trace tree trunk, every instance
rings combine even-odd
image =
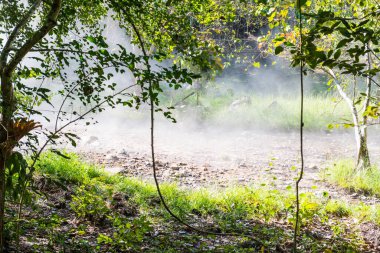
[[[27,13],[15,27],[2,49],[0,56],[1,93],[2,99],[1,110],[0,139],[0,220],[0,253],[4,252],[4,225],[5,203],[5,165],[8,158],[11,153],[13,148],[16,143],[10,143],[13,141],[18,141],[8,135],[13,119],[16,106],[16,100],[14,96],[14,89],[12,81],[12,74],[18,65],[23,60],[27,53],[49,33],[57,23],[58,16],[60,12],[62,4],[62,0],[54,0],[49,4],[51,8],[42,23],[42,26],[34,32],[26,42],[22,45],[18,49],[11,58],[9,62],[7,61],[10,48],[15,41],[16,37],[20,35],[20,31],[27,22],[28,23],[42,1],[41,0],[37,0]]]
[[[355,136],[357,146],[356,153],[356,170],[362,169],[366,169],[370,167],[370,160],[369,153],[367,145],[367,125],[366,127],[367,120],[365,117],[362,124],[360,121],[359,114],[354,101],[348,97],[347,93],[345,92],[332,71],[327,72],[334,78],[335,85],[338,91],[341,96],[346,102],[350,108],[352,116],[354,126]],[[367,88],[365,105],[368,106],[371,90],[370,81],[369,83],[367,79]]]
[[[356,137],[357,146],[356,163],[356,170],[361,170],[370,168],[371,164],[370,162],[370,158],[367,143],[367,131],[366,127],[364,127],[357,132],[359,133],[355,133]]]
[[[360,131],[358,132],[357,141],[359,144],[357,152],[357,157],[356,170],[368,169],[371,165],[370,160],[367,144],[367,130],[368,116],[364,114],[363,118],[363,122]],[[372,82],[370,76],[366,77],[366,89],[364,106],[364,110],[365,112],[370,104],[372,87]],[[372,64],[370,56],[370,54],[368,51],[367,56],[367,69],[369,72],[372,68]],[[369,45],[367,44],[366,46],[368,50],[369,49]]]
[[[5,204],[5,181],[6,167],[5,165],[10,153],[12,152],[9,138],[8,133],[12,120],[16,105],[15,104],[14,91],[13,86],[11,80],[10,74],[2,70],[1,76],[2,108],[2,115],[0,133],[0,172],[0,253],[4,252],[4,226]]]
[[[0,234],[0,251],[1,253],[5,252],[4,246],[5,248],[4,235],[4,226],[5,206],[5,161],[1,156],[0,161]]]

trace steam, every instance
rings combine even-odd
[[[182,162],[203,168],[214,168],[219,177],[236,182],[243,180],[260,180],[261,175],[283,177],[283,186],[291,182],[294,174],[291,168],[299,164],[298,135],[296,128],[277,127],[276,123],[285,111],[293,111],[294,115],[284,117],[290,122],[298,123],[299,75],[291,69],[288,62],[277,58],[270,58],[262,61],[260,69],[254,68],[244,71],[244,66],[232,65],[213,80],[197,80],[193,86],[186,86],[176,92],[165,86],[165,93],[161,98],[163,106],[177,105],[173,113],[178,122],[173,124],[160,113],[156,113],[156,138],[158,159],[173,162]],[[132,156],[143,156],[149,154],[149,120],[147,107],[142,106],[138,111],[132,108],[119,106],[113,109],[108,108],[104,113],[93,115],[95,124],[88,126],[81,124],[73,126],[70,130],[80,135],[79,145],[75,150],[69,145],[61,147],[78,152],[118,153],[123,149]],[[315,173],[329,162],[338,157],[353,157],[355,147],[352,130],[329,132],[322,128],[317,131],[306,132],[305,143],[305,161],[308,169],[316,167]],[[107,26],[104,34],[113,49],[119,44],[138,54],[140,49],[130,44],[130,39],[111,18],[104,21]],[[318,96],[330,100],[335,96],[327,91],[326,82],[321,76],[311,74],[306,77],[306,96]],[[115,77],[112,81],[124,88],[136,81],[130,72],[122,75],[114,73]],[[369,145],[373,157],[380,153],[378,138],[371,138]],[[54,90],[59,84],[46,80],[45,86]],[[72,111],[80,105],[74,103],[66,106],[64,110]],[[39,109],[44,110],[56,110],[43,103]],[[58,96],[53,99],[53,105],[60,104],[62,98]],[[335,113],[331,107],[328,113]],[[290,103],[280,103],[286,100]],[[274,121],[274,127],[269,123]]]

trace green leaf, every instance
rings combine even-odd
[[[255,62],[251,65],[253,65],[253,67],[258,68],[262,67],[261,66],[260,62]]]
[[[338,49],[346,45],[350,40],[351,39],[344,39],[342,40],[337,44],[336,49]]]
[[[288,47],[294,47],[295,45],[293,43],[289,42],[284,42],[284,44]]]
[[[281,46],[277,46],[275,49],[275,54],[277,55],[284,51],[284,48]]]
[[[56,149],[51,149],[50,151],[66,159],[72,159],[70,157],[64,154],[60,151]]]
[[[341,53],[341,50],[340,49],[338,50],[334,53],[334,59],[336,60],[340,57]]]
[[[87,36],[86,39],[90,42],[94,44],[96,44],[96,40],[95,37],[91,36]]]

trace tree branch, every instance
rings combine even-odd
[[[33,48],[28,51],[30,52],[63,52],[74,53],[87,54],[90,52],[85,51],[69,49],[59,48]],[[14,48],[10,48],[9,51],[18,51],[21,49]]]
[[[34,13],[40,4],[42,0],[36,0],[36,1],[25,15],[20,21],[14,28],[9,37],[1,53],[0,60],[1,58],[0,63],[1,67],[4,67],[6,64],[8,54],[11,46],[18,34],[21,28],[25,26],[28,21]]]
[[[22,60],[27,53],[44,37],[45,37],[48,32],[57,24],[57,20],[60,10],[61,10],[62,0],[54,0],[54,2],[52,3],[50,11],[47,16],[44,25],[37,31],[36,31],[30,39],[26,41],[24,45],[18,50],[13,58],[6,67],[5,71],[9,73],[13,71],[16,67]]]
[[[339,20],[350,21],[357,20],[359,21],[367,18],[374,15],[379,15],[380,13],[380,9],[377,10],[372,12],[371,12],[361,17],[329,17],[325,17],[325,19],[332,20]],[[308,14],[304,13],[304,16],[316,18],[314,17],[318,17],[318,14]]]
[[[214,235],[223,236],[244,236],[249,238],[261,245],[261,242],[252,236],[244,234],[230,233],[221,233],[204,230],[194,227],[183,220],[177,215],[173,213],[173,212],[166,202],[161,190],[159,182],[158,182],[155,156],[154,133],[154,118],[155,106],[153,96],[153,87],[152,80],[148,78],[148,85],[150,105],[150,121],[151,125],[150,134],[151,154],[152,162],[153,175],[157,191],[162,204],[168,213],[177,221],[186,227],[192,230],[202,234]],[[133,21],[130,17],[127,11],[119,4],[114,0],[110,0],[111,4],[120,9],[124,15],[124,17],[131,26],[133,30],[136,35],[141,50],[142,50],[147,70],[149,73],[151,70],[151,66],[149,63],[149,56],[146,50],[144,41],[137,27]]]
[[[376,59],[380,61],[380,57],[370,48],[369,50],[370,50],[373,55],[374,55]]]
[[[370,76],[369,75],[366,79],[366,99],[364,105],[364,110],[365,112],[370,104],[371,96],[372,81]],[[369,51],[367,54],[367,70],[370,71],[371,71],[372,67],[372,64],[370,55],[370,47],[367,42],[366,48],[369,49]],[[363,117],[363,124],[366,125],[367,123],[368,116],[366,115],[364,116]]]

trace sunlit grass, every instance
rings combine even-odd
[[[281,219],[291,223],[294,222],[295,197],[292,191],[280,191],[258,186],[235,186],[223,190],[213,189],[185,190],[174,184],[162,184],[162,192],[168,204],[176,214],[185,219],[189,219],[189,214],[194,214],[213,217],[214,221],[223,229],[234,226],[241,219],[254,219],[268,222]],[[107,188],[111,192],[120,192],[129,196],[144,212],[157,214],[169,218],[169,216],[162,207],[154,185],[132,178],[128,178],[118,175],[109,175],[97,167],[81,162],[76,155],[70,154],[71,159],[66,159],[51,153],[45,153],[38,162],[37,173],[42,173],[50,175],[64,182],[70,182],[81,185],[89,184]],[[306,224],[316,216],[323,218],[330,217],[351,217],[366,221],[371,221],[380,225],[380,205],[351,204],[340,200],[333,200],[327,197],[318,197],[312,193],[304,193],[300,195],[301,205],[301,215],[303,224]],[[346,180],[346,185],[352,176],[348,161],[338,165],[340,170],[330,176],[337,180]],[[362,175],[360,181],[367,182],[371,176],[380,183],[380,173],[372,171],[372,174]],[[371,189],[380,190],[371,183]]]
[[[218,125],[229,127],[237,127],[274,129],[291,130],[299,128],[300,108],[300,97],[295,95],[294,96],[254,95],[250,93],[245,94],[243,93],[231,95],[227,94],[201,94],[199,97],[199,106],[197,103],[197,96],[193,95],[181,103],[177,104],[184,97],[181,95],[171,101],[163,99],[162,106],[172,106],[176,105],[173,114],[178,122],[189,121],[193,122]],[[304,118],[305,128],[309,130],[327,130],[329,124],[339,124],[351,119],[349,108],[339,95],[330,94],[310,95],[304,96]],[[123,116],[126,120],[135,119],[143,119],[146,115],[146,111],[137,111],[135,112],[129,112],[127,116]],[[247,99],[251,102],[246,102],[233,106],[234,102]]]
[[[374,166],[366,170],[355,170],[354,161],[350,160],[341,160],[336,162],[328,168],[325,172],[325,176],[328,181],[341,187],[347,188],[351,190],[376,196],[380,197],[380,171],[378,167]]]
[[[250,96],[251,104],[242,104],[233,108],[231,106],[231,98],[211,98],[208,102],[209,107],[208,112],[208,119],[213,122],[222,123],[228,125],[237,125],[272,128],[288,129],[294,129],[299,126],[300,110],[300,97],[284,97],[262,96]],[[346,119],[350,117],[349,110],[343,102],[337,103],[337,99],[331,96],[309,96],[304,97],[304,120],[306,129],[320,130],[327,129],[328,124],[340,123],[344,117]]]
[[[46,152],[41,155],[39,162],[36,163],[37,173],[48,174],[53,177],[66,183],[82,184],[89,181],[93,178],[108,177],[108,173],[107,175],[102,168],[81,162],[78,156],[72,153],[69,155],[71,159],[66,159],[56,154],[50,152]]]

